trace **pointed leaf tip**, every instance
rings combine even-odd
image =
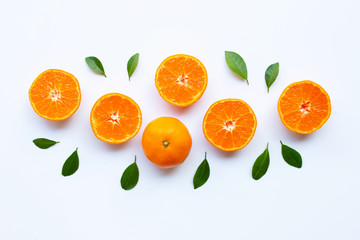
[[[275,81],[278,75],[279,71],[279,63],[277,62],[273,64],[272,64],[266,69],[265,76],[265,81],[267,86],[267,90],[269,94],[269,89],[271,86]]]
[[[65,176],[69,176],[73,174],[78,170],[79,166],[79,162],[78,151],[77,153],[78,149],[77,147],[76,149],[67,159],[64,163],[63,166],[62,171],[62,175]]]
[[[36,146],[42,149],[46,149],[60,142],[58,141],[54,141],[49,139],[43,138],[36,138],[38,139],[34,139],[33,142]]]
[[[238,54],[234,52],[230,51],[225,51],[225,56],[226,62],[231,71],[243,79],[246,80],[247,84],[248,86],[249,84],[249,82],[247,76],[247,67],[245,62],[242,57]]]
[[[139,53],[137,53],[133,55],[128,61],[127,65],[127,69],[129,80],[130,82],[130,78],[136,69],[138,65],[139,57]]]
[[[97,58],[93,56],[88,56],[90,57],[86,57],[85,60],[89,68],[93,71],[104,76],[105,77],[107,77],[105,73],[104,68],[100,60]]]
[[[135,159],[133,163],[128,166],[123,173],[123,174],[120,181],[121,187],[125,190],[130,190],[134,188],[137,184],[139,179],[139,170],[136,161],[136,156],[135,154]]]
[[[294,149],[282,143],[282,141],[280,141],[281,143],[281,150],[283,158],[289,165],[297,168],[301,168],[302,166],[302,158],[299,152],[298,152]]]
[[[263,176],[265,175],[268,169],[270,162],[269,151],[268,149],[269,143],[267,143],[267,146],[263,153],[257,158],[253,166],[252,172],[252,176],[254,180],[258,180]]]
[[[210,175],[210,169],[209,164],[206,158],[206,151],[205,154],[205,158],[202,162],[197,169],[193,179],[193,183],[194,189],[196,189],[200,187],[206,183]]]

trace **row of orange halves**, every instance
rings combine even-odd
[[[246,146],[251,140],[255,132],[257,123],[255,114],[247,103],[239,99],[223,99],[212,104],[207,111],[203,120],[203,131],[206,138],[213,146],[225,151],[236,151]],[[324,89],[319,85],[311,81],[301,81],[292,84],[285,88],[278,101],[278,111],[282,122],[290,130],[303,134],[308,134],[317,130],[326,122],[330,115],[331,109],[330,98]],[[156,72],[155,79],[156,88],[163,99],[176,106],[185,107],[190,105],[199,100],[206,88],[208,79],[206,70],[203,64],[196,58],[188,55],[179,54],[168,57],[161,63]],[[79,83],[73,75],[61,70],[50,69],[42,73],[35,79],[30,88],[29,93],[30,102],[35,112],[43,118],[56,121],[63,120],[71,116],[79,108],[81,96]],[[97,138],[108,143],[119,144],[127,141],[135,136],[139,132],[142,121],[141,111],[137,103],[128,96],[118,93],[109,93],[98,99],[91,110],[90,119],[92,130]],[[191,137],[185,125],[177,119],[170,117],[161,117],[150,122],[145,128],[142,138],[142,144],[145,155],[156,165],[162,167],[173,167],[182,163],[190,152],[192,141]]]

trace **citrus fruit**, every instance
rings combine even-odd
[[[331,106],[330,99],[326,91],[321,86],[314,82],[308,80],[293,83],[286,87],[282,93],[278,101],[278,111],[282,122],[287,128],[295,132],[303,134],[309,134],[319,129],[329,118],[331,111]]]
[[[250,142],[254,135],[257,124],[256,116],[250,106],[245,102],[239,99],[224,99],[213,103],[207,111],[203,120],[203,131],[206,138],[211,144],[220,149],[226,151],[236,151],[246,146]]]
[[[78,80],[71,74],[62,70],[50,69],[41,73],[33,82],[29,91],[29,96],[30,102],[35,112],[40,116],[46,119],[57,121],[69,118],[78,108],[80,104],[81,96],[80,88]]]
[[[144,152],[148,159],[156,165],[163,168],[167,168],[174,167],[184,162],[190,151],[192,144],[192,139],[188,130],[184,124],[176,118],[170,117],[160,117],[150,122],[146,127],[143,133],[142,140],[142,144]]]
[[[127,141],[136,135],[141,127],[142,117],[141,111],[138,105],[134,100],[127,96],[119,93],[109,93],[98,99],[91,110],[90,119],[91,126],[94,133],[97,138],[105,142],[116,144],[119,144]]]
[[[183,107],[188,106],[200,99],[206,88],[208,79],[206,70],[203,64],[197,59],[195,57],[183,54],[178,54],[169,57],[162,61],[156,72],[155,79],[155,85],[161,96],[164,100],[174,105]]]

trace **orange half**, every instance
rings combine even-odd
[[[141,111],[138,105],[134,100],[127,96],[119,93],[109,93],[98,99],[91,110],[90,119],[91,126],[94,133],[97,138],[105,142],[116,144],[119,144],[127,141],[135,136],[139,132],[142,121],[142,116]]]
[[[329,96],[325,90],[321,86],[314,82],[308,80],[293,83],[286,87],[279,98],[278,103],[278,110],[280,118],[283,123],[289,130],[303,134],[308,134],[320,129],[328,119],[331,113],[331,104]]]
[[[69,118],[78,108],[80,104],[81,96],[80,88],[78,80],[71,74],[62,70],[50,69],[41,73],[33,82],[29,90],[29,100],[35,112],[40,116],[46,119],[57,121]]]
[[[235,151],[245,147],[252,139],[256,130],[257,122],[255,114],[249,105],[245,102],[239,99],[223,99],[225,100],[220,100],[212,104],[206,113],[203,122],[203,131],[206,138],[211,144],[220,149],[226,151]]]
[[[200,99],[206,88],[208,79],[206,70],[203,64],[195,57],[183,54],[178,54],[169,57],[162,61],[156,72],[155,79],[155,84],[159,93],[164,100],[174,105],[183,107],[188,106]]]

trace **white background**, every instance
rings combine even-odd
[[[0,123],[0,239],[107,239],[274,239],[278,240],[327,239],[360,239],[359,227],[360,201],[359,116],[359,80],[360,4],[358,0],[328,1],[301,0],[225,1],[80,1],[9,1],[1,0],[0,19],[1,112]],[[306,79],[312,80],[323,86],[331,97],[332,111],[330,119],[319,131],[307,136],[292,133],[282,125],[277,112],[277,100],[283,89],[290,83]],[[230,97],[244,99],[256,113],[258,125],[254,138],[246,148],[230,153],[220,151],[207,142],[202,131],[202,119],[208,107],[217,100]],[[180,108],[170,105],[161,98],[154,85],[154,75],[157,67],[164,58],[177,53],[191,54],[201,60],[207,69],[209,79],[208,86],[202,98],[190,107]],[[62,122],[53,122],[40,118],[33,110],[28,99],[28,90],[33,80],[43,71],[51,68],[62,69],[75,75],[80,82],[82,97],[80,108],[70,119]],[[101,142],[92,133],[89,122],[89,116],[92,106],[99,97],[108,92],[120,92],[133,98],[139,105],[143,113],[143,124],[138,135],[124,145],[113,145]],[[144,155],[141,145],[142,132],[148,123],[159,116],[172,116],[178,118],[188,127],[193,139],[192,149],[186,161],[175,169],[166,171],[156,168]],[[237,51],[247,63],[250,86],[233,74],[225,64],[224,50]],[[133,162],[136,153],[141,176],[138,185],[132,191],[123,191],[119,182],[123,170]],[[256,158],[265,148],[268,141],[271,161],[267,174],[257,182],[251,178],[251,169]],[[192,179],[197,167],[203,159],[206,150],[212,174],[204,186],[195,191],[192,185]],[[303,158],[303,169],[296,169],[286,164],[281,157],[279,140],[299,151]],[[66,178],[61,175],[62,164],[77,146],[81,164],[77,173]],[[280,61],[280,72],[268,95],[264,79],[265,69],[271,64]],[[95,74],[87,66],[83,58],[94,55],[103,63],[108,78]],[[49,149],[41,151],[31,141],[40,136],[62,142]],[[129,83],[126,70],[127,60],[136,52],[140,53],[139,64]]]

